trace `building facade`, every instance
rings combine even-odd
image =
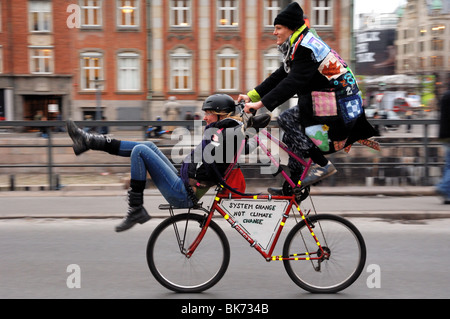
[[[3,94],[3,107],[6,113],[5,118],[11,120],[30,120],[40,112],[37,111],[44,111],[42,117],[51,119],[56,118],[62,113],[63,105],[69,105],[71,100],[73,70],[67,66],[71,64],[70,57],[64,52],[69,52],[70,44],[62,30],[65,26],[65,18],[61,15],[55,15],[51,12],[66,10],[61,1],[55,3],[40,1],[8,1],[2,0],[0,4],[0,48],[1,52],[0,59],[0,90]]]
[[[46,119],[69,118],[80,120],[88,116],[95,118],[100,115],[110,120],[130,120],[168,118],[167,103],[177,104],[177,119],[182,119],[186,111],[199,112],[203,100],[213,93],[227,93],[234,97],[253,88],[281,65],[273,34],[273,18],[291,1],[281,0],[76,0],[69,1],[43,0],[0,0],[0,102],[3,98],[4,118],[12,120],[32,119],[40,112]],[[318,34],[346,60],[351,61],[352,14],[353,0],[299,0],[300,4]]]
[[[396,53],[395,46],[396,32],[398,20],[398,13],[385,13],[381,14],[369,13],[358,15],[359,22],[359,26],[355,31],[355,55],[356,59],[355,64],[355,71],[358,76],[389,75],[395,74],[395,59]]]
[[[273,22],[276,15],[291,1],[269,0],[225,0],[186,0],[184,1],[154,1],[152,7],[152,74],[152,98],[151,103],[152,115],[162,115],[166,110],[166,101],[174,95],[180,107],[180,118],[185,110],[198,110],[202,100],[210,94],[225,93],[237,98],[238,94],[248,92],[281,65],[273,34]],[[352,1],[340,0],[304,0],[299,2],[314,27],[322,38],[342,55],[344,59],[350,60],[351,51]]]

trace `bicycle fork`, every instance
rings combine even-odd
[[[207,217],[205,214],[203,222],[199,226],[201,229],[199,233],[195,239],[190,246],[186,249],[185,245],[186,241],[186,235],[188,231],[189,222],[194,222],[194,220],[187,219],[184,227],[183,238],[181,238],[180,233],[176,224],[174,226],[176,236],[181,254],[185,255],[186,258],[191,258],[196,249],[202,240],[207,230],[210,223],[212,217],[212,213],[209,213]]]

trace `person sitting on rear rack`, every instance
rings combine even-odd
[[[153,142],[149,141],[142,143],[112,139],[107,136],[87,133],[77,127],[71,119],[67,123],[67,130],[73,142],[73,150],[77,156],[88,150],[95,150],[104,151],[113,155],[131,157],[131,175],[130,188],[128,192],[128,202],[129,206],[127,214],[121,223],[116,226],[116,231],[120,232],[129,229],[137,223],[143,224],[151,218],[143,205],[143,194],[146,187],[147,170],[154,183],[169,204],[177,208],[191,208],[197,205],[198,200],[205,194],[210,187],[220,184],[230,187],[224,180],[225,173],[230,168],[231,163],[234,167],[237,148],[245,141],[245,154],[251,151],[257,146],[253,139],[246,139],[243,133],[240,117],[235,116],[235,102],[230,96],[223,94],[217,94],[208,97],[204,102],[202,109],[205,113],[204,120],[207,124],[202,142],[183,161],[179,172]],[[235,192],[245,192],[245,185],[243,189],[236,189]],[[238,174],[242,174],[241,170],[236,170]],[[233,139],[229,142],[227,138]]]

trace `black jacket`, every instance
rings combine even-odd
[[[283,65],[258,86],[255,89],[261,97],[261,101],[268,110],[272,111],[277,107],[290,99],[296,94],[299,96],[311,94],[312,91],[319,91],[332,88],[328,79],[321,74],[318,70],[321,62],[316,61],[313,57],[313,52],[308,48],[298,44],[290,64],[291,69],[289,73],[285,71],[284,65]],[[298,37],[304,38],[310,31],[306,28]],[[302,39],[296,40],[301,41]]]
[[[246,144],[245,153],[250,152],[241,128],[242,123],[230,118],[225,119],[208,125],[205,129],[202,142],[183,161],[180,174],[185,184],[189,185],[189,179],[193,179],[206,186],[210,186],[220,183],[220,177],[216,175],[215,167],[223,178],[225,172],[233,161],[243,140]]]
[[[271,111],[297,94],[299,99],[298,104],[300,111],[300,123],[304,128],[312,125],[325,124],[329,126],[329,137],[331,141],[346,141],[345,146],[350,145],[359,140],[374,136],[378,132],[367,122],[362,106],[362,101],[359,96],[359,90],[356,79],[348,66],[336,52],[328,47],[325,43],[307,28],[292,43],[289,62],[290,69],[288,73],[283,65],[258,86],[254,90],[260,98],[265,107]],[[313,91],[319,91],[334,92],[338,106],[338,115],[330,118],[316,118],[313,113],[313,104],[311,95]],[[354,97],[360,101],[362,113],[352,121],[345,120],[339,105],[343,101]],[[331,142],[331,152],[334,152],[334,146]]]

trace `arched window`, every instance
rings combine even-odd
[[[187,49],[183,48],[178,48],[170,53],[170,89],[174,91],[187,91],[192,90],[192,55]]]
[[[238,62],[239,55],[236,51],[230,48],[225,48],[218,53],[217,58],[217,91],[235,91],[239,90],[239,80],[238,71],[239,67]]]
[[[85,90],[96,91],[99,81],[103,80],[103,54],[99,52],[85,52],[81,54],[81,89]]]
[[[118,54],[117,59],[118,70],[117,79],[118,91],[137,91],[141,90],[140,61],[140,57],[138,53],[134,52],[122,52]]]
[[[269,76],[280,67],[281,63],[281,57],[279,52],[276,48],[272,48],[265,52],[264,57],[264,72],[263,77],[264,79],[268,77]]]

